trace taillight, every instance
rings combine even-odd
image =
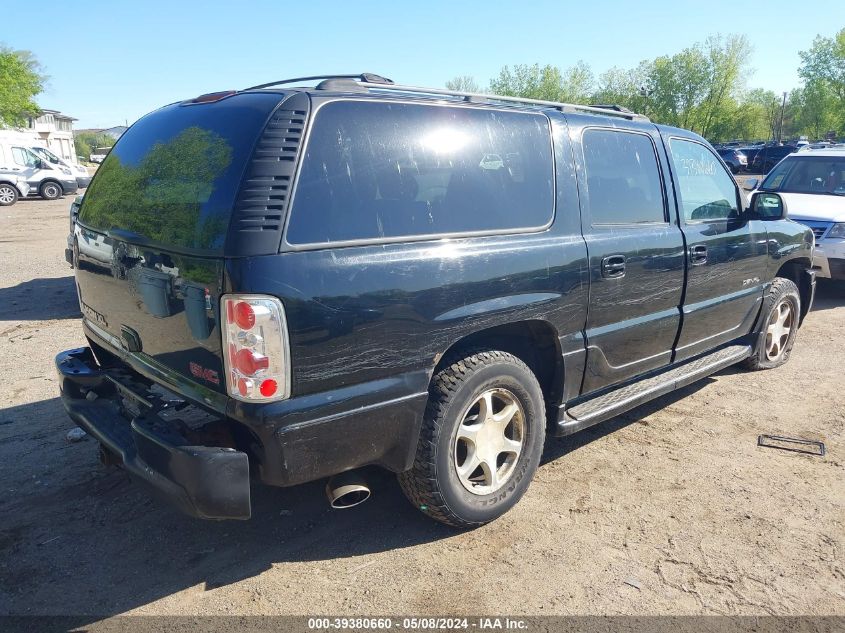
[[[290,360],[285,315],[281,302],[273,297],[258,295],[223,295],[221,314],[226,315],[222,329],[227,391],[230,396],[243,401],[256,402],[281,400],[290,396]]]

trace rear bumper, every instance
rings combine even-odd
[[[88,347],[60,353],[56,359],[64,406],[72,420],[99,440],[135,478],[144,481],[186,513],[201,518],[249,518],[249,475],[271,486],[293,486],[368,465],[377,465],[394,472],[403,472],[412,466],[427,398],[428,374],[422,370],[385,379],[263,405],[249,404],[199,391],[171,371],[164,372],[138,356],[111,347],[102,348],[93,329],[84,328],[99,356],[102,352],[115,358],[105,360],[109,368],[102,369]],[[156,418],[155,407],[146,417],[128,416],[120,404],[128,375],[130,385],[141,386],[137,399],[150,399],[149,385],[153,383],[208,412],[220,423],[210,442],[195,441],[174,433],[172,424]],[[219,437],[226,437],[225,450],[220,447]]]
[[[249,461],[246,454],[229,447],[198,445],[172,426],[164,424],[155,406],[149,408],[129,419],[120,404],[121,396],[131,395],[133,389],[98,368],[89,348],[81,348],[60,353],[55,360],[60,382],[61,396],[65,409],[74,422],[99,441],[109,453],[131,476],[147,485],[155,492],[191,516],[208,519],[248,519],[251,515]]]

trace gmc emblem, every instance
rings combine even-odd
[[[196,362],[189,362],[190,373],[195,377],[203,380],[212,384],[219,385],[220,382],[218,374],[216,371],[210,369],[204,368]]]

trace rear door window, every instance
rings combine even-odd
[[[317,111],[297,183],[286,236],[288,243],[298,245],[470,233],[541,229],[550,223],[554,212],[552,151],[549,120],[542,114],[420,104],[354,101],[339,101],[326,104]]]
[[[673,137],[670,141],[672,162],[678,183],[683,216],[686,221],[697,221],[720,220],[739,217],[739,210],[737,188],[724,166],[708,148],[697,142]]]
[[[648,135],[624,131],[592,128],[584,131],[582,138],[588,196],[588,205],[592,225],[658,223],[666,221],[662,184],[653,142]]]

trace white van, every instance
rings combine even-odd
[[[84,166],[77,164],[72,164],[61,158],[45,147],[34,145],[29,148],[41,158],[46,160],[50,163],[59,167],[62,171],[69,170],[76,180],[79,188],[86,188],[90,182],[92,177]]]
[[[40,157],[26,144],[20,141],[8,140],[0,135],[0,171],[9,172],[23,176],[32,189],[32,193],[37,193],[44,199],[56,199],[62,196],[76,192],[78,188],[77,180],[69,168],[60,166]]]

